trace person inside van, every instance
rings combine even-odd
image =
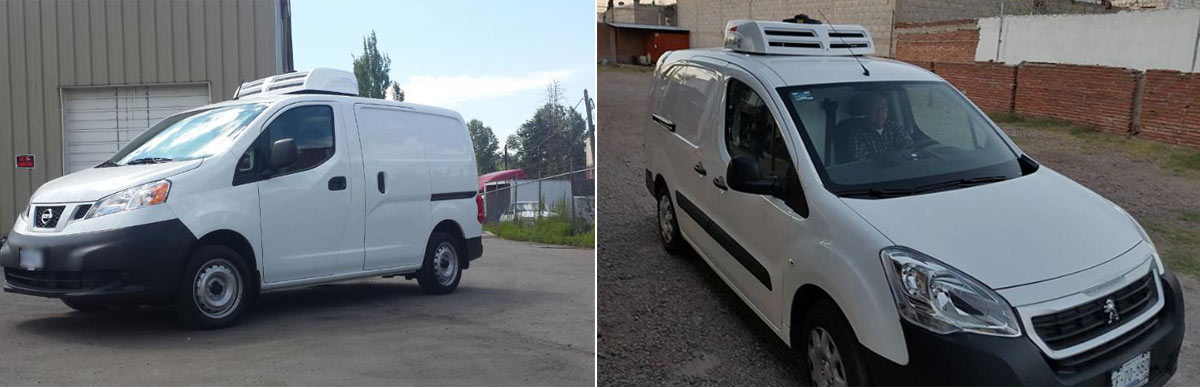
[[[889,109],[886,98],[882,93],[867,92],[855,95],[851,100],[851,108],[855,118],[847,121],[854,134],[852,151],[855,160],[866,160],[874,158],[882,152],[901,148],[912,144],[911,134],[894,120],[889,120]]]

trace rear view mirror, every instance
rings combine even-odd
[[[298,153],[298,148],[293,138],[287,138],[275,141],[271,146],[270,167],[274,170],[279,170],[292,165],[296,162]]]
[[[739,156],[732,159],[727,169],[726,176],[728,186],[733,190],[753,194],[768,195],[781,197],[783,193],[783,188],[778,184],[776,179],[769,179],[763,178],[759,169],[758,163],[750,157],[744,156]]]

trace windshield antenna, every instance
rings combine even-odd
[[[846,42],[844,37],[839,34],[839,38],[850,54],[856,61],[862,69],[864,76],[870,76],[870,72],[862,63],[858,55],[854,54],[852,48]],[[832,32],[837,33],[837,30],[833,26],[829,19],[824,16],[822,11],[818,8],[817,10],[822,19],[824,19],[826,24],[829,26]]]

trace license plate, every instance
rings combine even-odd
[[[1111,373],[1111,383],[1113,387],[1129,387],[1142,386],[1148,383],[1149,377],[1150,353],[1146,352],[1139,355],[1126,362]]]
[[[20,250],[20,261],[19,266],[25,270],[40,270],[44,268],[44,258],[42,252],[38,250]]]

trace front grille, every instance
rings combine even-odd
[[[36,228],[54,228],[57,224],[64,210],[65,206],[38,206],[34,208],[34,213],[31,215],[34,220]]]
[[[1059,350],[1088,341],[1121,326],[1120,322],[1134,318],[1146,311],[1157,301],[1157,292],[1153,278],[1154,270],[1148,275],[1118,290],[1089,302],[1055,313],[1033,317],[1031,321],[1038,336],[1050,349]],[[1110,322],[1110,313],[1106,307],[1110,299],[1114,305],[1118,318]]]
[[[25,288],[60,291],[81,291],[93,289],[110,283],[116,280],[118,276],[117,272],[107,271],[32,271],[14,268],[5,268],[5,281],[12,285]]]

